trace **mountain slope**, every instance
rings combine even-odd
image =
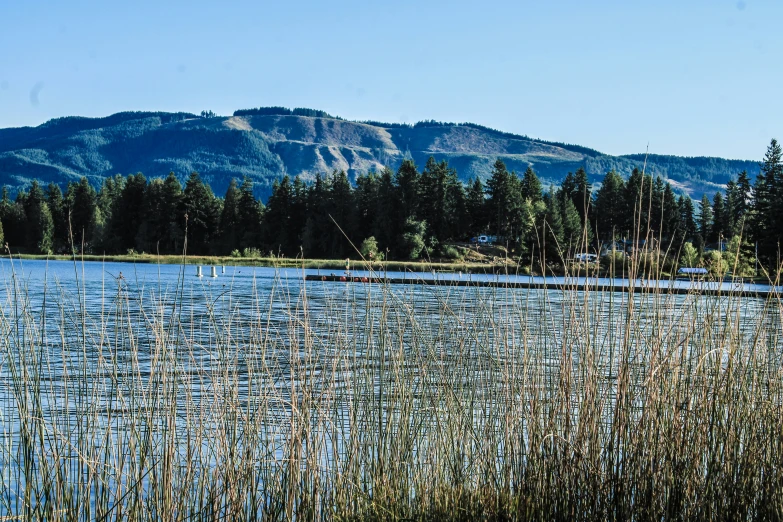
[[[352,176],[387,165],[396,168],[405,157],[412,157],[420,167],[431,156],[449,161],[462,179],[489,176],[495,159],[503,159],[510,169],[521,172],[531,165],[546,183],[558,183],[567,173],[583,166],[594,181],[598,181],[612,168],[625,177],[646,161],[644,155],[611,156],[580,146],[547,142],[493,130],[473,124],[450,124],[422,122],[413,126],[394,124],[352,122],[332,117],[318,117],[290,114],[254,114],[250,111],[238,111],[238,116],[204,118],[187,113],[139,112],[118,113],[104,118],[67,117],[55,119],[36,127],[0,129],[0,185],[8,185],[14,189],[25,187],[35,178],[43,182],[67,183],[85,175],[97,186],[105,176],[142,172],[148,177],[165,176],[171,170],[184,179],[191,171],[198,171],[220,196],[224,192],[231,178],[247,176],[253,180],[259,197],[268,195],[273,181],[286,174],[310,180],[318,173],[345,170]],[[679,189],[698,198],[702,192],[712,193],[743,169],[755,177],[759,163],[750,161],[651,155],[647,159],[647,172],[667,178]]]

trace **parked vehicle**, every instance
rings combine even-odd
[[[578,262],[589,263],[597,262],[599,257],[595,254],[585,253],[579,253],[574,256],[574,261]]]

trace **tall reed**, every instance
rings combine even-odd
[[[316,282],[281,277],[238,289],[211,288],[186,278],[184,268],[176,282],[143,284],[130,277],[86,282],[77,262],[72,280],[31,280],[17,259],[4,262],[5,297],[0,306],[0,519],[5,520],[582,520],[783,519],[783,390],[780,298],[748,299],[731,294],[678,296],[644,285],[624,294],[564,285],[549,291]],[[641,255],[628,268],[632,281],[660,276],[660,269]]]

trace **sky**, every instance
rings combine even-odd
[[[135,0],[131,2],[0,0],[0,127],[35,126],[55,117],[75,115],[96,117],[127,110],[210,111],[229,116],[236,109],[264,106],[310,107],[349,119],[412,123],[423,119],[474,123],[539,138],[588,146],[610,154],[651,153],[761,160],[771,138],[783,139],[783,69],[781,65],[783,0],[610,0],[490,1],[345,1],[311,2]]]

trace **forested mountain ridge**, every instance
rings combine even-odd
[[[475,177],[487,180],[497,159],[502,159],[509,169],[520,173],[532,166],[545,184],[559,182],[567,172],[583,167],[592,181],[599,182],[612,168],[625,178],[644,164],[644,155],[612,156],[581,146],[549,142],[486,128],[475,124],[457,124],[429,121],[411,125],[348,121],[311,109],[264,108],[238,111],[231,117],[202,116],[186,113],[146,112],[124,112],[101,118],[66,117],[54,119],[36,127],[0,129],[0,184],[15,189],[28,187],[32,179],[64,185],[85,175],[96,188],[108,175],[142,172],[149,178],[162,177],[173,171],[182,181],[194,170],[219,193],[223,193],[232,178],[250,177],[258,197],[267,198],[274,182],[286,174],[310,181],[318,174],[344,169],[352,181],[359,174],[389,166],[396,169],[406,157],[423,166],[430,156],[455,168],[462,182]],[[670,180],[675,188],[697,198],[704,193],[711,194],[744,169],[754,178],[760,166],[754,161],[650,155],[647,159],[647,173]]]

